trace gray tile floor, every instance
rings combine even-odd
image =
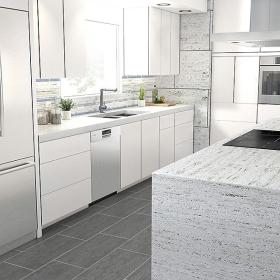
[[[95,204],[89,208],[70,217],[44,230],[43,238],[32,241],[0,257],[0,280],[87,280],[151,280],[151,180],[147,180],[119,194],[110,197]]]

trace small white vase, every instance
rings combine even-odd
[[[72,114],[71,116],[71,111],[62,111],[62,119],[65,120],[71,120]]]
[[[145,107],[146,103],[145,100],[138,100],[138,107]]]

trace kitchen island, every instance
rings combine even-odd
[[[259,280],[280,279],[280,151],[222,146],[231,139],[227,139],[173,164],[154,173],[153,179],[152,270],[152,280],[190,280],[194,279],[213,280],[221,279],[226,280],[238,279],[243,280]],[[280,120],[274,120],[257,128],[280,131]]]

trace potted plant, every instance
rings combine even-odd
[[[61,99],[59,106],[61,108],[62,112],[62,116],[63,120],[70,120],[71,118],[71,110],[74,106],[75,105],[72,99]]]
[[[139,93],[138,106],[141,107],[145,107],[145,100],[146,90],[142,87],[141,86]]]

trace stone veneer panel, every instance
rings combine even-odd
[[[181,51],[180,70],[180,75],[176,76],[175,81],[175,88],[187,88],[206,89],[210,89],[211,61],[211,51]]]
[[[181,50],[210,50],[210,27],[211,15],[209,11],[208,13],[202,14],[182,15],[181,20],[181,40],[180,42],[181,46]]]

